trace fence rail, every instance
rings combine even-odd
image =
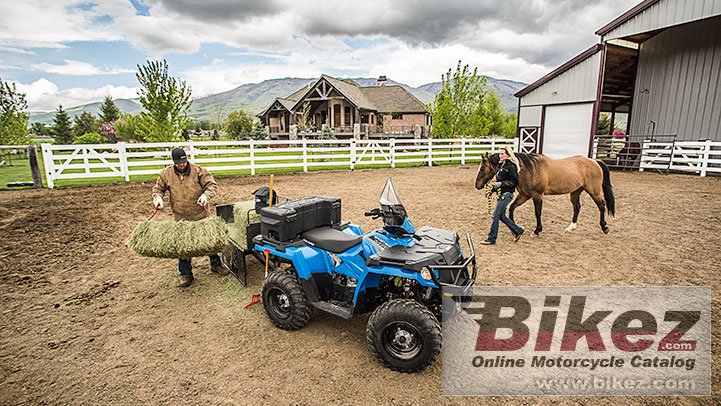
[[[134,144],[130,143],[79,145],[58,145],[42,144],[42,153],[48,187],[53,188],[56,181],[66,179],[119,178],[128,181],[134,176],[157,174],[164,167],[170,163],[170,151],[174,148],[185,148],[190,162],[203,165],[214,172],[231,171],[246,171],[254,176],[258,170],[276,170],[307,171],[314,168],[351,169],[358,167],[394,167],[411,164],[434,165],[448,163],[465,163],[479,162],[483,153],[496,151],[503,146],[509,146],[516,150],[516,139],[487,138],[483,139],[419,139],[359,140],[207,141],[195,142]]]

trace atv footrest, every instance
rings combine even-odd
[[[344,305],[340,305],[324,301],[320,301],[318,302],[312,302],[311,304],[318,309],[332,314],[345,319],[350,319],[353,314],[353,308],[352,304]]]

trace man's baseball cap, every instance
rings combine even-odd
[[[186,153],[183,149],[179,148],[175,148],[177,149],[173,149],[171,154],[172,156],[173,162],[176,164],[182,163],[186,163],[188,162],[187,158]]]

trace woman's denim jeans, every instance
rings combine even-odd
[[[524,230],[514,223],[511,219],[506,216],[506,209],[512,200],[514,194],[511,192],[504,192],[498,200],[493,214],[491,227],[487,239],[488,241],[495,242],[497,238],[499,224],[499,220],[502,222],[516,235],[522,234]]]

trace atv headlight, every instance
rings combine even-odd
[[[432,280],[431,270],[426,267],[423,267],[420,272],[422,279],[427,280]]]

